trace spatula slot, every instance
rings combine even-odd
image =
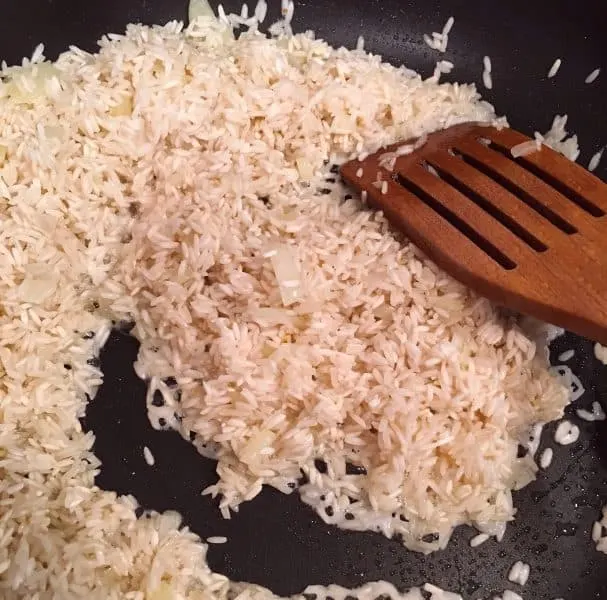
[[[428,194],[414,182],[399,174],[397,174],[394,179],[403,187],[426,205],[465,236],[481,250],[499,265],[506,270],[512,270],[516,268],[517,264],[502,252],[488,240],[481,235],[468,223],[460,218],[447,207]]]
[[[488,147],[499,152],[514,162],[526,169],[531,173],[552,187],[562,195],[592,216],[597,218],[605,216],[605,212],[600,208],[570,188],[563,182],[556,178],[550,173],[539,168],[524,157],[513,157],[510,149],[506,148],[495,142],[491,141]]]
[[[479,207],[500,223],[534,250],[538,252],[545,252],[548,248],[546,245],[509,216],[503,212],[489,201],[452,174],[445,171],[430,159],[423,161],[435,170],[439,177],[473,202]]]
[[[541,203],[534,197],[521,188],[515,183],[493,169],[488,165],[467,154],[464,150],[460,150],[456,148],[451,148],[453,155],[459,158],[485,175],[504,188],[523,202],[556,227],[566,234],[571,235],[577,233],[577,229],[549,208]]]

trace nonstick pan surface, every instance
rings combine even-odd
[[[552,465],[535,482],[514,495],[519,514],[500,545],[492,539],[474,550],[468,544],[475,531],[459,527],[447,549],[429,556],[409,552],[398,542],[373,533],[346,532],[326,525],[294,495],[286,496],[268,488],[229,521],[222,520],[215,504],[199,492],[216,479],[213,462],[203,458],[176,434],[152,430],[145,409],[145,385],[132,371],[138,343],[127,334],[116,331],[101,355],[105,382],[88,409],[83,425],[96,433],[95,451],[103,464],[97,483],[101,487],[135,495],[145,509],[179,510],[188,525],[203,538],[224,534],[229,542],[209,549],[210,567],[236,580],[259,583],[284,596],[301,591],[308,584],[338,583],[351,588],[381,578],[403,589],[429,582],[476,600],[511,588],[530,600],[576,600],[607,599],[607,556],[596,552],[589,532],[607,498],[607,422],[587,423],[578,419],[572,406],[568,412],[582,431],[579,442],[564,448],[553,443],[554,426],[546,429],[541,448],[548,444],[556,450]],[[549,0],[490,2],[479,0],[353,0],[345,1],[298,0],[293,25],[297,31],[312,29],[333,44],[353,47],[359,35],[364,35],[367,49],[429,76],[439,56],[422,42],[422,34],[440,30],[450,14],[456,19],[445,58],[456,64],[450,79],[480,84],[483,55],[492,56],[494,89],[484,94],[514,126],[529,132],[548,129],[555,114],[569,114],[569,126],[580,137],[583,164],[607,142],[607,47],[603,28],[607,20],[607,4]],[[98,3],[79,0],[4,0],[0,5],[0,57],[10,63],[30,54],[37,42],[44,42],[50,58],[73,43],[92,51],[103,32],[122,32],[128,22],[158,23],[185,18],[187,6],[182,0],[107,0]],[[556,339],[551,350],[553,359],[572,347],[576,354],[567,362],[587,390],[575,408],[590,406],[597,399],[607,410],[607,369],[594,358],[593,343],[567,335]],[[507,572],[516,559],[531,565],[530,579],[523,590],[507,582]],[[564,61],[557,77],[549,81],[545,75],[557,56]],[[597,66],[606,71],[593,85],[585,85],[584,78]],[[146,464],[141,451],[146,444],[157,459],[153,469]],[[596,173],[607,180],[607,157]],[[240,9],[240,3],[225,2],[226,10]]]

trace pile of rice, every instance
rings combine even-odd
[[[445,275],[410,245],[390,234],[383,216],[365,211],[339,187],[329,166],[348,157],[462,121],[494,119],[491,107],[481,101],[472,86],[438,85],[358,51],[336,50],[305,35],[274,41],[250,32],[235,42],[217,35],[201,56],[192,41],[147,38],[154,51],[129,38],[119,50],[141,70],[134,79],[153,83],[137,92],[137,116],[125,121],[123,152],[139,154],[138,169],[124,206],[137,198],[138,210],[115,270],[103,285],[99,300],[107,314],[136,321],[135,334],[142,342],[137,371],[152,382],[150,399],[158,387],[167,401],[164,423],[195,433],[217,456],[220,481],[205,492],[219,495],[225,516],[270,484],[287,493],[296,487],[302,469],[309,480],[300,493],[329,522],[356,529],[374,529],[401,534],[407,547],[427,551],[445,546],[454,525],[476,522],[486,532],[499,534],[514,512],[510,492],[534,478],[535,466],[531,458],[516,459],[517,443],[533,423],[559,417],[567,394],[548,373],[531,340],[508,318]],[[162,380],[176,378],[182,402],[173,402]]]
[[[168,418],[154,423],[194,434],[201,450],[217,455],[220,480],[208,493],[219,494],[225,514],[269,484],[289,493],[303,472],[308,476],[300,494],[328,520],[343,526],[402,534],[406,546],[427,552],[445,545],[454,526],[469,522],[498,537],[514,514],[510,491],[535,478],[533,457],[517,458],[517,445],[534,423],[560,417],[568,392],[548,373],[543,355],[516,322],[445,275],[408,243],[393,236],[382,215],[366,212],[333,181],[332,164],[402,138],[417,136],[462,121],[493,120],[493,110],[471,86],[438,84],[359,51],[335,50],[308,34],[270,40],[252,31],[235,41],[223,25],[202,17],[186,31],[175,21],[162,27],[129,26],[126,35],[105,37],[96,56],[73,48],[51,66],[37,50],[32,64],[2,70],[0,164],[0,590],[2,598],[225,598],[231,583],[207,569],[203,544],[172,513],[135,518],[136,501],[96,488],[93,480],[101,464],[91,452],[93,436],[82,432],[79,419],[103,378],[94,359],[107,338],[112,320],[131,319],[142,345],[137,369],[164,398]],[[165,380],[174,376],[179,395]],[[270,594],[246,588],[243,594]]]

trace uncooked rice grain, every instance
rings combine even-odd
[[[228,541],[226,536],[212,536],[206,539],[207,543],[212,544],[224,544]]]
[[[481,533],[471,538],[470,542],[470,546],[472,547],[476,547],[482,544],[488,540],[490,536],[489,535],[485,533]]]
[[[590,84],[594,82],[598,77],[600,73],[600,68],[597,68],[594,70],[586,77],[585,82],[586,84]]]
[[[546,77],[551,78],[555,77],[559,70],[561,66],[562,62],[560,58],[556,58],[549,71]]]
[[[144,446],[143,450],[143,454],[146,462],[149,466],[154,466],[155,462],[155,460],[154,456],[151,451],[147,446]]]
[[[516,583],[522,586],[526,584],[529,577],[530,571],[530,567],[528,564],[521,561],[516,561],[511,568],[508,575],[508,580],[511,582]]]
[[[607,346],[604,346],[597,342],[594,346],[594,354],[597,359],[603,364],[607,365]]]
[[[539,464],[542,469],[547,469],[550,465],[552,461],[553,456],[553,452],[552,448],[545,448],[541,454]]]
[[[577,409],[576,413],[578,417],[590,422],[597,421],[601,421],[606,419],[606,415],[601,405],[598,401],[593,401],[590,411],[583,409]]]
[[[488,89],[492,89],[493,85],[492,72],[492,65],[491,60],[489,56],[484,56],[483,61],[483,70],[482,77],[483,85]]]
[[[554,440],[558,443],[562,445],[569,445],[577,441],[579,437],[579,428],[574,424],[567,420],[563,420],[557,427],[556,432],[555,430]]]
[[[530,140],[516,145],[511,148],[511,155],[515,158],[521,157],[538,151],[541,147],[537,140]]]
[[[589,162],[588,169],[591,173],[592,172],[598,167],[602,157],[604,151],[604,147],[594,154],[591,158]]]

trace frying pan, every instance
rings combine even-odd
[[[507,588],[521,592],[525,600],[563,598],[567,600],[607,599],[607,555],[596,552],[589,531],[607,500],[607,422],[587,423],[576,418],[572,406],[568,411],[581,430],[580,442],[564,448],[553,443],[554,427],[547,427],[540,449],[549,444],[556,451],[551,467],[539,473],[538,480],[514,495],[519,512],[501,544],[492,539],[474,550],[468,544],[475,531],[460,526],[446,550],[425,556],[407,551],[400,542],[373,533],[347,532],[326,525],[293,494],[287,497],[269,488],[228,521],[222,519],[214,502],[199,493],[216,479],[213,462],[199,456],[195,449],[176,434],[152,430],[145,413],[145,385],[132,370],[138,343],[124,331],[114,331],[101,356],[105,381],[96,398],[90,402],[83,426],[96,432],[95,452],[104,464],[96,481],[100,487],[134,495],[145,509],[180,511],[186,523],[203,538],[216,535],[227,536],[227,544],[209,547],[210,567],[236,580],[258,583],[283,596],[303,591],[305,585],[337,583],[351,588],[372,580],[385,579],[402,589],[430,582],[473,599],[486,598]],[[512,125],[524,131],[547,130],[554,114],[569,113],[569,125],[580,137],[582,164],[607,141],[607,72],[591,85],[584,84],[585,76],[598,66],[607,71],[607,52],[604,29],[607,18],[607,3],[564,0],[512,0],[505,2],[467,0],[297,0],[294,30],[312,29],[334,45],[354,46],[358,35],[364,34],[367,49],[395,64],[404,64],[428,76],[438,56],[422,42],[422,34],[439,30],[451,14],[456,20],[445,58],[456,64],[451,79],[481,83],[482,56],[492,57],[494,89],[484,94],[500,113],[508,115]],[[45,43],[47,56],[53,58],[71,43],[93,51],[97,39],[106,32],[122,32],[128,22],[160,23],[187,17],[185,0],[106,0],[97,3],[78,0],[5,0],[0,5],[0,57],[10,63],[30,54],[37,42]],[[591,342],[567,334],[554,341],[550,356],[555,360],[564,350],[575,349],[575,355],[567,363],[579,377],[587,391],[575,407],[588,407],[597,399],[607,410],[607,369],[595,359]],[[531,564],[531,577],[523,590],[507,582],[508,569],[518,559]],[[564,59],[558,76],[550,81],[545,75],[556,57]],[[157,460],[153,469],[145,463],[142,449],[147,444]],[[607,159],[596,173],[607,180]],[[227,0],[226,10],[239,10],[241,4]]]

